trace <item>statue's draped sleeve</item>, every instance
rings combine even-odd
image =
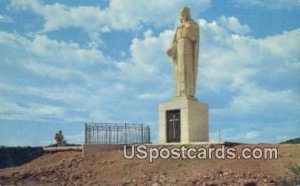
[[[200,30],[198,25],[195,21],[194,24],[196,28],[196,39],[195,48],[194,52],[195,51],[194,55],[195,65],[195,78],[194,82],[195,80],[195,85],[197,84],[196,81],[197,83],[198,67],[199,53],[200,37]]]
[[[197,23],[195,21],[191,20],[187,26],[187,32],[185,33],[185,37],[186,37],[195,44],[192,45],[194,46],[193,50],[194,54],[194,79],[195,85],[196,85],[198,69],[198,65],[199,47],[199,41],[200,37],[199,31],[199,27]]]
[[[174,34],[173,40],[171,48],[171,55],[174,63],[176,63],[177,55],[177,40],[176,36],[177,34],[178,28],[177,28]]]

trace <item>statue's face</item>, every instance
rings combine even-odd
[[[189,11],[188,13],[189,10],[185,8],[183,8],[180,13],[181,17],[183,20],[187,20],[188,19]]]

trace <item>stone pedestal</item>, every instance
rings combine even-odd
[[[159,105],[159,143],[167,143],[167,111],[178,110],[180,111],[180,143],[201,142],[208,142],[209,139],[208,134],[208,105],[203,103],[198,102],[196,99],[192,98],[181,97],[177,97],[172,100],[168,102]]]

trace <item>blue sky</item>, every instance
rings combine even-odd
[[[192,15],[200,27],[201,43],[197,95],[197,99],[210,105],[209,117],[210,141],[218,140],[218,130],[221,130],[222,140],[254,143],[265,142],[274,143],[300,136],[300,2],[296,0],[235,0],[221,1],[205,0],[175,1],[161,0],[134,1],[128,0],[96,1],[74,1],[0,0],[0,145],[47,145],[54,142],[53,137],[56,131],[62,129],[67,140],[72,143],[82,143],[84,138],[84,122],[112,122],[145,123],[150,125],[152,141],[157,142],[158,132],[158,104],[170,100],[173,94],[173,82],[172,65],[165,53],[171,42],[175,27],[178,22],[178,10],[185,5],[191,8]]]

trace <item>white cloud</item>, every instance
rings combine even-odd
[[[209,6],[210,2],[209,0],[193,0],[188,2],[181,0],[172,1],[172,2],[166,0],[156,1],[158,0],[143,1],[133,2],[129,0],[126,1],[122,0],[114,0],[116,1],[111,1],[109,9],[111,9],[111,13],[110,15],[116,22],[116,26],[125,27],[135,27],[139,25],[139,23],[151,23],[155,25],[160,26],[167,24],[174,23],[174,17],[178,17],[178,11],[183,5],[193,7],[199,7],[197,11],[202,11],[206,10]],[[119,16],[112,16],[116,14]],[[119,18],[123,17],[123,19]]]
[[[268,136],[270,141],[272,137],[276,142],[275,134],[283,132],[280,128],[289,126],[291,130],[285,131],[285,134],[291,134],[295,129],[294,125],[300,122],[295,120],[300,114],[300,104],[296,101],[300,99],[298,86],[300,79],[299,75],[300,69],[299,45],[297,41],[300,40],[300,30],[298,29],[263,38],[257,39],[244,34],[248,32],[237,31],[233,32],[228,25],[229,18],[224,17],[211,22],[201,19],[199,22],[201,33],[201,47],[200,52],[201,56],[199,70],[198,83],[198,91],[200,95],[209,97],[213,94],[213,101],[222,103],[211,108],[210,115],[212,128],[217,126],[222,129],[224,136],[224,140],[231,141],[268,141],[263,136],[259,135],[254,138],[250,139],[252,133],[248,134],[248,138],[244,138],[248,133],[243,131],[262,130]],[[280,123],[274,127],[273,135],[270,129],[274,123]],[[220,19],[227,20],[226,24],[222,23]],[[236,18],[236,25],[242,25]],[[217,134],[213,134],[213,138],[217,139]],[[234,127],[236,129],[228,130]],[[247,29],[247,25],[243,25]]]
[[[62,107],[52,105],[48,104],[32,103],[24,101],[19,103],[15,103],[14,101],[9,101],[2,98],[1,97],[0,102],[2,106],[0,109],[0,118],[4,120],[28,120],[41,121],[45,121],[50,118],[54,120],[57,119],[63,119],[64,114],[66,110]]]
[[[11,4],[12,7],[26,9],[31,9],[38,14],[44,17],[45,21],[44,27],[44,31],[50,31],[68,27],[79,27],[89,32],[103,32],[112,29],[130,29],[134,30],[142,26],[142,24],[152,24],[157,26],[161,26],[174,23],[174,17],[177,17],[178,9],[184,5],[192,7],[199,7],[196,11],[204,11],[210,6],[210,0],[192,0],[188,2],[181,0],[172,1],[164,0],[157,1],[157,0],[140,1],[122,0],[113,0],[109,2],[109,6],[103,9],[98,6],[97,7],[87,6],[82,6],[72,7],[57,3],[53,4],[45,4],[38,0],[33,1],[23,0],[24,1],[13,0]]]
[[[70,135],[65,135],[64,137],[68,144],[83,144],[84,142],[84,138],[85,140],[84,135],[85,135],[83,131],[81,133]]]
[[[90,64],[97,63],[106,62],[106,60],[101,51],[94,49],[88,49],[80,47],[77,43],[70,43],[72,42],[67,43],[63,41],[52,40],[47,37],[48,36],[42,35],[37,35],[33,40],[31,44],[30,49],[34,54],[46,57],[51,57],[52,59],[53,60],[63,62],[61,61],[66,61],[70,63],[78,62],[81,63]]]
[[[279,77],[282,79],[287,78],[287,71],[299,69],[299,52],[300,48],[297,42],[300,38],[299,34],[300,30],[298,29],[261,39],[257,39],[250,36],[236,34],[232,34],[221,25],[216,22],[207,22],[204,20],[199,20],[201,31],[201,54],[199,71],[200,70],[199,78],[201,89],[212,91],[219,91],[225,89],[233,90],[238,89],[249,82],[253,82],[253,78],[263,77],[267,77],[274,80]],[[273,73],[269,73],[271,69]],[[293,73],[294,77],[297,73]],[[297,80],[297,76],[293,78]]]
[[[29,70],[35,74],[44,77],[50,77],[54,79],[65,80],[67,80],[73,77],[76,78],[80,77],[84,79],[84,80],[88,82],[91,78],[86,74],[81,71],[73,69],[60,68],[56,66],[52,66],[48,64],[41,63],[29,61],[25,61],[23,64],[25,68]]]
[[[107,59],[100,50],[93,48],[85,48],[74,42],[69,42],[61,41],[53,39],[50,39],[45,35],[36,34],[32,39],[27,38],[15,33],[0,32],[0,44],[18,49],[31,54],[31,57],[36,57],[36,56],[44,58],[44,60],[52,61],[54,63],[67,63],[77,65],[73,63],[83,64],[87,65],[87,64],[91,65],[95,63],[106,63]]]
[[[300,39],[300,29],[295,29],[295,30],[283,32],[283,33],[278,35],[266,37],[266,38],[258,40],[256,40],[257,42],[258,47],[259,47],[265,50],[264,52],[272,56],[273,58],[281,60],[282,63],[297,63],[300,61],[300,57],[299,53],[300,47],[298,43]]]
[[[29,44],[29,41],[25,38],[17,34],[13,34],[11,33],[0,31],[0,44],[2,44],[8,47],[11,47],[15,49],[22,49],[26,48]]]
[[[295,88],[299,79],[298,71],[300,66],[299,53],[300,49],[297,41],[299,40],[299,29],[260,39],[253,38],[242,34],[230,34],[230,31],[225,29],[223,23],[215,22],[207,22],[204,20],[199,20],[201,31],[202,40],[201,51],[199,84],[198,89],[203,92],[209,94],[213,92],[219,96],[230,95],[235,95],[228,97],[228,102],[224,105],[218,108],[211,108],[212,117],[225,118],[235,118],[243,122],[256,117],[267,122],[274,120],[289,120],[297,116],[300,112],[300,105],[297,101],[300,97]],[[284,87],[285,82],[291,82],[292,86]],[[218,39],[221,35],[223,39]]]
[[[269,118],[274,117],[272,113],[268,111],[272,108],[272,112],[276,113],[279,117],[284,117],[284,110],[289,110],[289,117],[296,115],[300,105],[295,101],[300,97],[292,90],[268,90],[263,86],[257,84],[262,81],[253,79],[262,76],[270,76],[271,82],[278,78],[273,74],[283,74],[293,67],[297,66],[297,61],[298,57],[296,41],[298,30],[291,31],[261,39],[256,39],[249,36],[240,35],[236,33],[231,34],[227,27],[217,22],[207,22],[204,20],[200,20],[202,45],[201,52],[202,57],[199,68],[199,91],[214,92],[225,91],[227,94],[233,92],[236,94],[228,103],[228,107],[216,109],[212,108],[212,113],[224,117],[231,117],[232,113],[235,113],[235,117],[240,117],[259,116],[262,112]],[[144,34],[144,38],[140,39],[133,39],[130,49],[130,56],[124,61],[115,63],[120,70],[119,75],[124,82],[131,84],[137,88],[137,84],[142,84],[137,93],[138,99],[144,99],[161,100],[173,93],[173,78],[171,61],[166,57],[165,52],[170,45],[173,34],[173,30],[166,30],[158,35],[154,36],[151,30],[147,30]],[[157,92],[153,91],[154,85]],[[272,73],[268,72],[272,69]],[[162,91],[166,93],[161,94]]]
[[[88,92],[83,88],[77,87],[72,86],[64,87],[64,89],[59,87],[57,88],[46,88],[22,85],[18,85],[10,84],[3,82],[0,81],[0,88],[1,92],[14,92],[23,95],[23,94],[32,97],[44,98],[55,101],[64,101],[65,103],[69,103],[70,106],[83,104],[84,100],[85,97]]]
[[[237,18],[233,17],[227,17],[223,16],[219,18],[218,21],[219,24],[224,27],[227,28],[234,33],[239,34],[245,34],[250,32],[251,30],[248,25],[242,25]]]
[[[299,0],[232,0],[235,2],[239,4],[247,7],[248,6],[254,6],[263,7],[271,9],[289,9],[300,8],[300,4]]]
[[[138,99],[145,100],[160,100],[160,101],[170,98],[167,96],[169,96],[168,92],[161,92],[159,93],[145,93],[138,95]]]
[[[260,132],[256,131],[244,131],[243,128],[228,128],[220,130],[220,134],[219,131],[210,132],[209,137],[210,135],[210,141],[217,141],[221,140],[221,141],[240,142],[244,142],[248,143],[252,141],[256,141],[255,139],[259,137],[260,136]],[[221,139],[218,138],[220,137]]]
[[[240,90],[239,94],[232,98],[232,100],[227,107],[223,108],[213,109],[210,111],[216,116],[227,118],[227,117],[240,118],[238,119],[245,118],[246,121],[251,117],[255,116],[269,123],[271,121],[275,119],[278,120],[289,120],[295,117],[300,114],[300,104],[295,100],[300,100],[300,96],[296,93],[290,90],[270,91],[264,89],[264,88],[251,85],[246,85]]]
[[[1,15],[0,13],[0,24],[1,22],[4,23],[14,23],[14,20],[10,17],[6,15]]]
[[[252,139],[258,137],[260,133],[256,131],[249,131],[251,132],[247,132],[245,136],[246,139]]]
[[[158,34],[149,29],[144,32],[144,37],[132,39],[129,52],[124,53],[122,60],[116,61],[103,55],[102,51],[96,48],[102,44],[99,33],[111,29],[131,29],[143,25],[142,21],[153,24],[171,25],[174,18],[178,14],[176,5],[163,0],[155,11],[144,8],[135,12],[130,1],[112,1],[109,7],[105,9],[97,7],[69,7],[59,4],[43,4],[38,1],[13,1],[13,6],[24,7],[29,6],[37,13],[44,16],[45,21],[44,30],[49,31],[72,26],[83,28],[89,32],[91,40],[89,47],[85,48],[74,42],[67,42],[51,39],[42,33],[35,35],[31,38],[26,38],[19,35],[0,32],[0,43],[3,48],[9,48],[16,53],[16,49],[23,51],[22,55],[16,55],[13,59],[20,57],[16,60],[4,59],[17,66],[27,70],[32,73],[25,77],[38,76],[33,85],[27,84],[31,80],[17,81],[11,80],[3,81],[0,87],[3,106],[0,111],[1,119],[44,119],[48,117],[60,118],[64,121],[74,121],[78,122],[100,120],[112,121],[126,119],[132,120],[139,118],[153,121],[143,116],[154,117],[150,114],[141,113],[133,117],[131,112],[143,107],[143,112],[155,112],[142,106],[144,106],[171,97],[173,93],[173,82],[172,61],[166,57],[165,51],[170,46],[174,31],[167,29]],[[201,32],[201,44],[198,89],[199,95],[215,95],[213,99],[217,102],[226,95],[230,95],[225,104],[211,107],[212,117],[221,118],[219,125],[225,128],[227,123],[238,118],[236,126],[241,127],[234,130],[224,129],[224,140],[251,140],[262,136],[255,133],[259,127],[254,118],[262,118],[267,117],[270,123],[275,120],[286,119],[288,123],[300,115],[298,102],[299,98],[295,85],[284,87],[279,87],[285,82],[279,82],[287,79],[297,81],[300,68],[299,63],[299,29],[264,38],[257,39],[247,35],[251,30],[247,25],[240,23],[236,17],[222,17],[214,21],[208,22],[203,19],[199,20]],[[15,100],[3,93],[11,92],[32,98],[25,103],[19,100]],[[57,84],[44,88],[38,78],[44,78],[48,81],[56,80]],[[99,12],[106,14],[110,12],[117,13],[110,18],[116,20],[103,20]],[[239,131],[249,119],[254,129]],[[64,81],[75,77],[83,78],[84,82],[74,81],[63,84]],[[160,8],[169,7],[173,7],[165,11],[171,15],[162,15]],[[121,109],[126,108],[121,116],[114,114]],[[35,103],[40,99],[46,102],[42,104]],[[146,1],[138,2],[142,4],[146,7]],[[97,22],[90,26],[90,20]],[[129,4],[121,8],[124,2]],[[199,1],[200,4],[209,1]],[[6,78],[2,76],[1,81]],[[119,17],[124,14],[124,18]],[[55,106],[58,102],[60,106]]]
[[[125,61],[116,62],[116,66],[124,73],[124,76],[128,77],[137,81],[142,81],[146,80],[150,78],[153,81],[161,80],[164,76],[163,72],[165,72],[167,67],[171,71],[172,66],[170,61],[167,57],[165,53],[171,42],[173,35],[173,31],[169,30],[166,30],[157,36],[153,36],[150,30],[147,30],[144,34],[145,37],[141,39],[133,39],[130,48],[130,57]],[[167,77],[172,77],[172,75],[168,75]]]
[[[256,50],[251,39],[245,36],[235,34],[231,34],[230,31],[220,25],[214,21],[209,23],[202,19],[199,21],[201,36],[200,60],[199,73],[200,71],[198,78],[203,90],[218,91],[221,89],[226,88],[233,86],[233,89],[237,84],[241,85],[245,83],[249,77],[253,76],[257,73],[257,69],[251,67],[252,57]]]
[[[51,118],[66,122],[71,122],[102,121],[112,121],[111,116],[112,116],[111,109],[118,109],[118,106],[126,104],[126,101],[117,101],[122,99],[130,89],[119,83],[111,82],[104,86],[93,85],[91,90],[86,85],[82,84],[75,85],[66,83],[63,87],[38,87],[26,85],[19,85],[11,83],[10,84],[0,81],[0,103],[4,106],[0,111],[1,118],[7,120],[12,120],[16,119],[20,120],[25,119],[23,120],[45,121],[45,119],[51,116]],[[18,97],[13,99],[9,96],[3,96],[12,92],[20,97],[28,97],[31,99],[25,100],[19,99]],[[35,99],[43,101],[42,105]],[[57,107],[53,107],[56,105],[60,105]]]
[[[116,75],[109,70],[101,68],[107,64],[108,59],[103,56],[101,51],[96,49],[86,49],[81,47],[76,43],[53,40],[43,35],[37,35],[31,39],[26,38],[19,35],[0,32],[0,47],[6,50],[2,50],[3,61],[0,64],[6,69],[17,68],[20,73],[16,73],[16,76],[4,74],[0,75],[0,97],[3,98],[2,102],[4,106],[0,111],[1,118],[7,120],[25,120],[44,121],[51,118],[66,122],[82,122],[96,118],[88,113],[102,108],[107,108],[107,102],[111,102],[120,94],[124,93],[125,89],[123,85],[117,81],[112,82],[108,79],[114,79]],[[14,55],[7,55],[4,51],[14,51]],[[105,115],[110,114],[101,114],[98,118]],[[27,100],[21,100],[24,96]],[[60,105],[57,107],[52,107],[56,105]],[[23,77],[23,80],[18,80]]]

